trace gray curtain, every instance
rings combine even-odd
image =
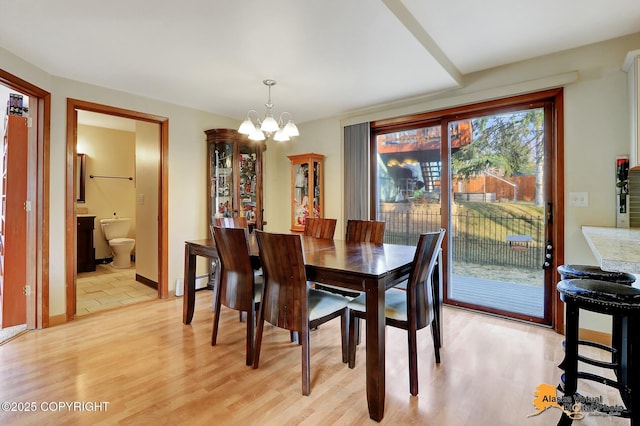
[[[369,165],[369,147],[370,127],[368,122],[354,125],[344,127],[344,155],[345,177],[345,223],[349,219],[369,220],[369,200],[370,188]]]

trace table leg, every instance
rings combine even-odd
[[[190,324],[193,318],[195,301],[195,286],[196,264],[196,255],[191,253],[190,247],[186,243],[185,248],[184,281],[183,284],[184,288],[183,295],[183,324]]]
[[[381,421],[384,415],[385,391],[385,286],[383,280],[373,285],[366,285],[366,388],[368,405],[370,418],[377,421]]]

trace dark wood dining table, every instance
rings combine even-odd
[[[364,292],[366,297],[366,390],[370,419],[381,421],[384,415],[385,391],[385,290],[408,278],[416,247],[390,244],[377,245],[368,243],[352,243],[341,240],[327,240],[301,236],[305,259],[307,280]],[[194,314],[195,294],[196,256],[218,259],[213,239],[185,241],[185,258],[183,316],[183,324],[190,324]],[[254,238],[250,238],[250,252],[253,257],[258,257],[258,249]],[[437,311],[438,321],[440,316]]]

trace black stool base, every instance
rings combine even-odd
[[[588,380],[603,384],[618,390],[624,404],[618,412],[608,414],[629,418],[632,424],[640,425],[640,334],[638,330],[640,323],[640,290],[626,285],[586,279],[562,280],[557,287],[565,306],[565,356],[559,366],[564,370],[558,389],[575,402],[581,402],[577,391],[578,379]],[[613,347],[578,339],[579,323],[579,313],[581,309],[612,316],[618,323],[618,341],[613,340]],[[579,345],[586,345],[610,352],[612,356],[612,362],[604,362],[579,355],[578,350]],[[617,380],[612,380],[600,375],[578,370],[579,361],[602,368],[614,370]],[[573,419],[564,412],[558,424],[570,425]],[[617,404],[603,404],[615,409]]]

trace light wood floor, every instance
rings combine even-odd
[[[35,402],[37,412],[0,412],[0,424],[140,425],[349,425],[376,424],[368,418],[365,395],[364,345],[359,346],[356,369],[350,370],[340,359],[339,319],[324,325],[311,334],[311,396],[301,396],[300,347],[289,342],[289,333],[265,326],[260,368],[255,370],[244,365],[244,327],[235,311],[223,309],[217,347],[210,346],[211,320],[211,291],[198,291],[194,321],[189,327],[182,324],[182,298],[152,301],[86,316],[64,325],[26,333],[0,347],[0,401]],[[406,337],[403,331],[387,328],[386,409],[382,425],[548,425],[557,423],[559,409],[549,409],[536,417],[526,418],[536,410],[533,404],[534,392],[541,383],[557,385],[560,372],[557,366],[562,357],[561,336],[549,329],[451,308],[444,308],[444,342],[441,365],[434,364],[430,333],[427,328],[419,332],[420,395],[412,398],[409,393]],[[42,403],[59,402],[108,402],[105,412],[42,411]],[[628,420],[588,415],[576,425],[628,425]],[[581,381],[579,385],[586,395],[604,395],[604,402],[620,403],[610,391]]]

